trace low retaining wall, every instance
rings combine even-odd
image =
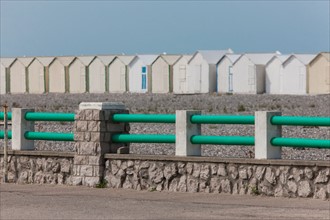
[[[30,184],[66,184],[71,185],[73,163],[74,153],[58,152],[27,151],[8,151],[8,181],[13,183]],[[3,171],[3,151],[0,154],[0,180],[2,183],[4,174]]]
[[[310,197],[322,199],[329,199],[330,191],[330,161],[307,161],[285,160],[266,160],[244,159],[228,159],[208,157],[183,157],[161,156],[121,155],[106,154],[104,178],[107,182],[107,186],[113,188],[120,188],[141,190],[183,192],[195,192],[262,195],[281,197]]]

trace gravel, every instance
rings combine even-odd
[[[278,111],[282,111],[282,115],[319,116],[330,116],[330,95],[306,95],[302,96],[284,95],[231,95],[211,94],[189,95],[159,94],[134,94],[126,93],[124,94],[53,94],[33,95],[29,94],[19,95],[5,94],[7,95],[1,95],[0,102],[2,106],[5,102],[11,107],[33,108],[37,111],[50,112],[76,112],[80,102],[104,102],[108,101],[119,102],[123,102],[132,113],[151,113],[174,114],[175,110],[186,109],[200,110],[205,114],[229,114],[252,115],[256,111],[269,110]],[[202,156],[236,157],[245,158],[254,157],[254,148],[243,146],[226,146],[202,145]],[[330,160],[330,150],[322,149],[288,148],[284,147],[282,153],[282,159],[321,160]],[[282,136],[287,137],[300,137],[311,138],[330,139],[330,128],[322,127],[283,126]],[[249,125],[202,125],[202,133],[205,135],[239,135],[254,136],[254,127]],[[140,154],[174,155],[175,149],[174,144],[131,144],[131,153]],[[175,126],[170,124],[147,124],[135,123],[131,125],[131,133],[150,134],[174,134],[175,130]],[[45,131],[72,132],[74,124],[65,122],[36,122],[35,131]],[[36,141],[36,150],[69,151],[74,151],[74,144],[69,142],[40,141]],[[0,148],[4,146],[2,139],[0,142]]]

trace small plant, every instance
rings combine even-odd
[[[13,102],[12,105],[13,108],[20,108],[21,107],[19,103]]]
[[[310,104],[309,107],[314,108],[316,107],[315,104]]]
[[[209,125],[209,129],[216,129],[217,127],[217,125]]]
[[[245,105],[240,104],[238,107],[238,112],[244,112],[246,110],[244,106]]]
[[[149,192],[153,192],[156,191],[156,187],[154,186],[153,186],[149,188]]]
[[[250,188],[253,195],[260,195],[260,193],[257,186],[251,186]]]
[[[101,179],[101,180],[97,185],[96,183],[96,188],[106,188],[108,181],[105,179]]]
[[[228,113],[226,106],[225,108],[224,106],[223,111],[224,113]]]

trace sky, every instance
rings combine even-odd
[[[279,51],[284,54],[297,53],[317,53],[323,51],[330,51],[330,38],[329,34],[330,6],[329,0],[293,1],[278,0],[274,1],[267,0],[251,1],[196,0],[192,1],[185,0],[177,1],[172,0],[162,1],[153,0],[133,1],[122,0],[118,1],[107,0],[98,1],[74,0],[70,1],[60,0],[36,1],[0,0],[0,57],[30,56],[90,55],[111,54],[159,54],[165,52],[169,54],[188,54],[200,50],[214,50],[231,48],[236,53],[253,52],[270,52]]]

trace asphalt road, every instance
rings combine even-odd
[[[308,220],[315,219],[330,219],[330,201],[325,201],[313,199],[301,199],[277,198],[258,196],[246,196],[215,194],[197,193],[174,193],[160,192],[138,191],[118,189],[100,189],[81,187],[66,186],[32,185],[0,184],[0,219],[105,219],[187,219],[191,220],[196,219],[245,219],[295,219],[300,220],[304,219]]]

